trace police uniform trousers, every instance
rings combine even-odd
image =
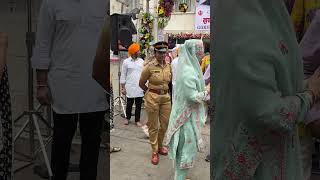
[[[169,94],[168,93],[161,95],[148,91],[147,91],[145,95],[145,108],[147,112],[148,120],[147,125],[149,129],[149,138],[153,153],[158,153],[159,150],[162,146],[163,141],[167,128],[171,111],[171,99]]]

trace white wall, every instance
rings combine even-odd
[[[110,14],[119,13],[121,12],[121,3],[120,3],[115,0],[111,0],[110,3]]]
[[[178,12],[174,12],[172,13],[171,18],[167,26],[165,27],[164,32],[165,33],[171,33],[190,32],[195,32],[194,27],[195,25],[195,7],[191,7],[194,8],[191,12],[184,13]],[[153,0],[152,3],[152,5],[150,7],[151,11],[149,12],[153,12],[155,13],[154,5],[157,5],[154,3],[157,3],[157,0]]]
[[[124,2],[126,2],[129,6],[124,5],[123,7],[123,11],[122,13],[129,13],[132,9],[136,8],[145,7],[145,1],[147,0],[128,0],[130,1],[124,0],[119,0]],[[115,0],[110,0],[110,14],[117,13],[121,13],[121,4],[119,1]]]
[[[173,14],[172,14],[171,18],[168,24],[164,30],[167,32],[190,32],[194,31],[195,21],[195,14],[193,13],[175,13]]]

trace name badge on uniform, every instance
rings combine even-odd
[[[158,70],[152,70],[151,73],[160,73],[162,71]]]

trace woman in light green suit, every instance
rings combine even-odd
[[[201,150],[203,145],[201,134],[201,129],[204,125],[206,119],[205,100],[211,89],[205,87],[205,83],[200,66],[200,62],[204,55],[203,41],[199,40],[187,40],[184,45],[182,45],[180,49],[179,60],[177,68],[177,77],[174,92],[178,92],[175,95],[166,136],[164,144],[169,146],[169,157],[175,161],[176,170],[175,173],[175,180],[185,180],[187,174],[187,170],[193,167],[197,152]]]
[[[212,179],[217,180],[303,180],[302,163],[297,125],[300,123],[304,124],[305,116],[315,102],[319,101],[320,91],[319,70],[310,78],[305,88],[303,81],[303,68],[295,35],[290,18],[283,1],[275,0],[215,0],[213,12],[215,21],[213,27],[215,36],[214,43],[214,50],[217,60],[213,62],[213,82],[215,86],[213,97],[215,112],[213,124],[211,129],[213,140],[212,148],[213,152],[211,161]],[[318,121],[309,126],[319,126]]]

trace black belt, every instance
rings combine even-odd
[[[168,93],[168,90],[159,90],[153,89],[149,89],[149,92],[155,93],[159,95],[164,95]]]

